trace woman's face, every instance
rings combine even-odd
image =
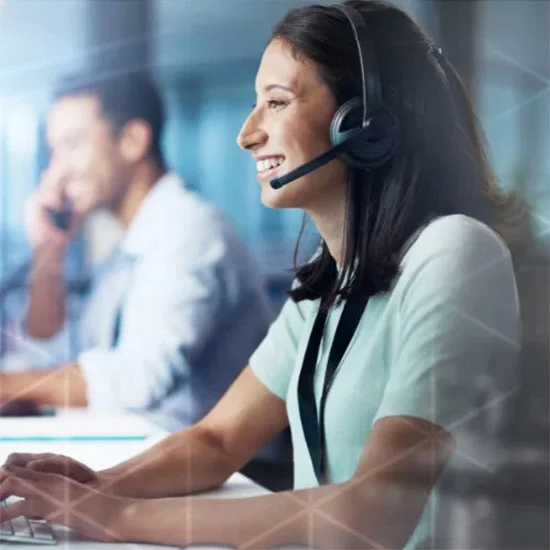
[[[250,151],[257,165],[258,174],[257,178],[262,188],[262,203],[271,208],[297,207],[312,211],[320,200],[324,202],[345,190],[347,170],[343,162],[336,160],[298,179],[278,190],[272,189],[269,183],[274,177],[281,176],[302,165],[330,148],[330,124],[337,107],[334,97],[328,87],[322,83],[312,62],[296,59],[289,45],[282,40],[276,39],[270,43],[264,53],[256,78],[257,103],[245,122],[237,139],[239,146]]]

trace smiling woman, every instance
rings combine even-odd
[[[270,180],[303,164],[331,147],[328,129],[337,105],[335,99],[328,87],[320,84],[317,71],[311,61],[297,60],[287,42],[276,39],[271,41],[264,54],[256,80],[258,102],[242,128],[238,138],[239,145],[252,151],[258,166],[258,181],[262,186],[262,201],[266,206],[275,208],[298,207],[307,210],[316,209],[310,202],[320,197],[329,202],[346,192],[343,184],[340,190],[329,182],[345,182],[346,168],[341,163],[329,165],[302,179],[302,186],[298,183],[281,192],[273,190],[269,185]]]
[[[112,469],[96,473],[65,457],[13,456],[0,476],[0,497],[17,493],[28,499],[12,512],[48,516],[103,540],[144,541],[174,545],[221,544],[240,548],[302,545],[325,548],[445,548],[454,542],[434,537],[439,500],[445,481],[454,478],[466,483],[463,466],[477,464],[482,479],[502,455],[492,453],[495,432],[516,383],[519,319],[514,276],[507,245],[492,227],[506,222],[511,207],[495,186],[474,112],[455,69],[403,11],[376,0],[350,0],[335,7],[310,6],[291,11],[276,27],[261,62],[256,81],[257,102],[238,135],[238,145],[250,151],[257,164],[263,204],[273,208],[301,208],[311,216],[323,239],[319,254],[299,269],[288,302],[238,379],[210,413],[196,425],[170,437],[148,451]],[[236,500],[193,499],[184,495],[220,485],[288,424],[292,430],[295,472],[294,490],[262,497]],[[46,495],[61,495],[65,483],[69,488],[64,509]]]

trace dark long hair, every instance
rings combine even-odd
[[[297,285],[288,293],[295,301],[322,298],[327,305],[356,293],[372,295],[389,289],[399,272],[401,251],[412,234],[433,217],[452,214],[464,214],[497,228],[513,215],[515,200],[499,191],[487,157],[485,139],[471,102],[458,74],[444,55],[439,54],[430,39],[408,15],[397,7],[378,0],[349,0],[344,3],[358,10],[365,18],[377,60],[384,100],[396,112],[400,125],[400,141],[395,156],[387,165],[371,172],[349,169],[342,270],[338,271],[325,243],[316,257],[305,265],[296,268]],[[297,59],[314,61],[322,83],[329,87],[339,106],[360,93],[362,86],[358,53],[350,25],[343,13],[334,7],[314,5],[291,10],[275,28],[270,39],[281,39],[289,45]]]

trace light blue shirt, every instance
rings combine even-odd
[[[445,498],[442,486],[452,481],[454,487],[466,487],[470,479],[488,479],[488,472],[497,471],[505,458],[499,435],[509,420],[510,407],[519,382],[518,364],[521,324],[516,286],[510,252],[493,230],[480,222],[462,214],[439,217],[424,228],[402,258],[401,271],[390,290],[371,297],[339,366],[326,401],[325,416],[327,475],[331,483],[344,483],[354,476],[374,426],[379,419],[390,416],[421,418],[446,429],[456,442],[456,450],[435,486],[416,529],[405,548],[424,548]],[[318,485],[301,419],[298,395],[298,381],[311,330],[319,308],[319,300],[296,302],[289,300],[270,329],[268,335],[250,359],[251,368],[268,389],[285,401],[292,435],[295,489],[314,487]],[[327,321],[314,380],[315,402],[319,406],[328,359],[343,307],[339,305],[331,310]],[[472,520],[465,511],[464,524]]]
[[[196,193],[187,190],[175,174],[169,173],[158,182],[141,205],[117,251],[110,258],[97,278],[80,323],[82,350],[78,362],[86,378],[89,408],[103,411],[125,409],[145,413],[169,430],[176,430],[196,422],[210,410],[247,363],[252,352],[262,340],[272,319],[272,311],[259,273],[236,232],[215,207],[202,200]],[[118,343],[113,347],[116,318],[121,307]]]

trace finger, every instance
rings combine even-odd
[[[56,455],[52,453],[11,453],[5,461],[4,466],[11,467],[9,466],[23,467],[27,467],[29,463],[36,460],[45,459],[52,459],[52,458],[61,455]]]
[[[5,500],[9,498],[14,496],[23,498],[27,498],[33,496],[36,492],[31,484],[25,481],[17,478],[10,477],[4,481],[0,485],[0,500]]]
[[[38,455],[36,455],[29,453],[11,453],[5,461],[4,466],[8,466],[12,465],[17,466],[26,466],[27,462]]]
[[[67,467],[65,464],[56,459],[39,459],[31,461],[26,465],[28,469],[33,471],[45,473],[58,473],[56,474],[66,475]]]
[[[66,187],[65,179],[51,172],[47,176],[41,183],[39,190],[38,200],[42,207],[56,209],[61,209],[63,206],[63,200],[65,193],[65,185]]]
[[[52,163],[47,169],[42,172],[41,176],[40,185],[40,189],[54,189],[59,190],[63,186],[64,180],[64,169],[60,163]]]
[[[68,458],[64,457],[55,457],[53,458],[41,458],[31,461],[27,464],[27,468],[33,471],[47,473],[54,473],[66,476],[71,476],[71,472],[74,470],[74,466]]]
[[[29,469],[30,468],[16,466],[10,465],[12,466],[5,466],[1,469],[7,474],[8,478],[12,478],[24,480],[34,482],[46,481],[51,474],[41,472],[37,472]]]
[[[4,465],[0,469],[0,482],[7,477],[8,473],[4,469],[8,470],[13,467],[28,468],[37,460],[52,460],[56,455],[52,453],[43,453],[39,454],[25,453],[11,453],[8,457]]]
[[[55,495],[59,493],[58,483],[64,479],[58,475],[33,472],[25,468],[12,467],[8,469],[10,476],[3,484],[3,489],[2,500],[11,496],[15,496],[32,500],[37,505],[47,505],[57,507],[61,505],[60,501]],[[65,477],[64,483],[70,482]]]
[[[88,481],[93,478],[93,477],[86,467],[67,458],[63,459],[59,458],[53,459],[41,459],[34,461],[28,463],[27,467],[33,471],[60,475],[84,482]]]
[[[11,483],[12,485],[11,479],[6,477],[1,481],[0,482],[0,501],[2,501],[8,498],[11,494],[12,489],[11,488]],[[2,509],[0,506],[0,510]]]
[[[65,463],[65,464],[69,463],[74,460],[64,455],[59,454],[47,453],[37,454],[31,456],[27,461],[26,467],[32,469],[32,466],[38,463]]]
[[[63,206],[63,194],[55,190],[44,190],[41,194],[39,199],[39,203],[42,208],[45,209],[61,210]]]
[[[31,515],[30,506],[30,502],[27,500],[20,500],[4,508],[0,508],[0,523],[16,518],[20,516],[28,517]]]

